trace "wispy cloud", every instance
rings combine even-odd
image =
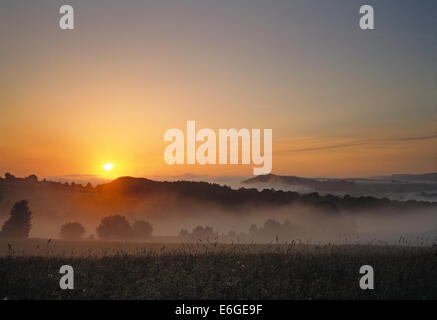
[[[433,134],[431,135],[419,136],[399,137],[372,139],[355,140],[348,142],[327,145],[323,145],[311,147],[291,149],[287,150],[281,151],[281,153],[300,152],[307,152],[327,150],[334,149],[340,149],[373,144],[382,143],[407,142],[437,139],[437,134]]]

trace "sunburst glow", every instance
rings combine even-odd
[[[113,169],[114,165],[114,164],[111,163],[107,163],[103,165],[103,167],[106,171],[110,171]]]

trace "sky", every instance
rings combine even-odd
[[[0,172],[10,172],[18,176],[36,174],[41,177],[90,175],[105,178],[121,176],[175,176],[185,174],[220,176],[252,176],[252,165],[169,165],[164,162],[164,132],[172,127],[185,131],[186,120],[195,120],[198,128],[245,128],[273,129],[273,173],[303,176],[346,177],[371,176],[396,173],[421,173],[437,171],[437,2],[432,0],[364,1],[375,9],[375,30],[364,31],[359,28],[359,9],[363,1],[327,0],[231,0],[164,0],[160,1],[108,0],[38,1],[6,0],[0,2]],[[59,9],[62,4],[72,4],[75,11],[75,30],[67,31],[59,29]],[[101,167],[107,162],[115,164],[109,173]]]

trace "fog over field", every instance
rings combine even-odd
[[[164,182],[126,177],[95,186],[42,181],[36,177],[18,178],[10,175],[0,181],[0,223],[6,221],[15,202],[26,199],[33,214],[30,237],[43,238],[59,238],[60,227],[67,222],[80,222],[85,228],[85,238],[97,239],[96,228],[105,216],[121,215],[131,224],[138,220],[145,220],[153,226],[153,236],[163,241],[176,242],[204,240],[230,242],[282,242],[287,241],[353,243],[365,243],[381,241],[396,243],[402,238],[416,244],[430,245],[435,241],[437,220],[437,204],[430,202],[410,201],[406,202],[368,197],[322,196],[316,193],[303,194],[266,189],[262,191],[255,189],[237,189],[211,183],[179,181]],[[199,226],[212,229],[194,231]],[[188,233],[184,238],[181,233],[183,229]]]

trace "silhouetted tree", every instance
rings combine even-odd
[[[135,239],[148,239],[152,237],[153,228],[151,224],[143,220],[140,220],[133,223],[132,228],[132,234]]]
[[[102,239],[127,239],[132,237],[132,229],[129,223],[124,216],[118,215],[109,216],[102,219],[100,225],[96,229],[97,235]]]
[[[266,241],[277,240],[275,241],[284,240],[289,240],[298,238],[306,236],[306,229],[300,226],[294,225],[288,220],[285,220],[283,224],[273,219],[268,219],[264,224],[264,225],[258,228],[254,225],[250,227],[249,231],[249,235],[257,240]]]
[[[264,227],[264,231],[270,233],[274,234],[275,233],[281,228],[281,224],[275,220],[271,219],[269,219],[265,222]]]
[[[257,225],[254,225],[254,224],[250,226],[249,230],[249,234],[250,236],[254,236],[258,233],[258,229]]]
[[[13,182],[17,180],[15,176],[9,173],[5,173],[5,181],[9,182]]]
[[[190,234],[186,229],[182,229],[179,235],[179,237],[185,240],[195,240],[193,241],[202,240],[210,240],[215,238],[219,235],[217,233],[212,230],[214,229],[206,225],[205,227],[198,225]]]
[[[196,239],[205,239],[214,235],[213,230],[211,227],[207,226],[203,227],[204,226],[197,226],[193,231],[191,236]]]
[[[85,229],[81,223],[77,222],[71,222],[65,224],[61,226],[60,234],[61,238],[68,240],[77,240],[82,238],[85,232]]]
[[[21,200],[23,201],[16,202],[13,207],[10,214],[11,214],[10,218],[4,223],[2,229],[0,233],[1,237],[6,238],[10,238],[19,239],[28,238],[29,233],[31,228],[31,223],[32,213],[29,209],[27,200]]]
[[[38,179],[36,175],[31,175],[27,177],[26,176],[25,181],[29,182],[34,183],[38,182]]]
[[[179,232],[179,237],[188,237],[189,233],[188,233],[187,229],[181,229],[180,234]]]

